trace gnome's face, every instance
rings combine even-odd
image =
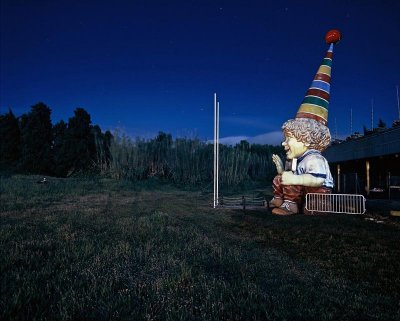
[[[300,141],[299,141],[289,133],[289,134],[285,136],[285,141],[281,143],[286,152],[287,159],[299,158],[301,156],[306,152],[309,148],[306,144]]]

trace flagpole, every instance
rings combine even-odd
[[[213,159],[214,165],[214,172],[213,170],[214,176],[214,195],[213,206],[215,209],[216,205],[216,133],[217,130],[216,126],[217,106],[216,97],[216,93],[214,93],[214,161]]]
[[[218,206],[219,204],[219,115],[220,111],[219,106],[219,101],[217,104],[217,145],[216,152],[217,150],[216,161],[216,174],[217,172],[216,179],[216,202]]]

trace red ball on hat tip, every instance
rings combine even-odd
[[[325,38],[326,43],[330,44],[333,43],[337,43],[341,38],[341,34],[339,30],[331,30],[326,33]]]

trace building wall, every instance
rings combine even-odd
[[[389,155],[400,154],[400,126],[398,126],[379,132],[378,132],[352,140],[346,141],[338,144],[334,144],[330,146],[324,151],[324,155],[329,162],[335,163],[360,159],[367,159]]]
[[[327,159],[330,165],[331,171],[335,181],[335,190],[342,193],[360,193],[368,195],[375,189],[383,189],[387,192],[388,182],[388,176],[400,176],[400,125],[392,128],[376,132],[365,136],[329,146],[323,154]]]

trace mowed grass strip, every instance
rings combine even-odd
[[[47,185],[34,184],[34,177],[12,177],[1,179],[0,271],[1,282],[0,320],[9,320],[398,320],[400,316],[400,279],[399,228],[395,225],[377,225],[358,216],[339,215],[308,217],[304,216],[276,217],[264,212],[248,212],[211,209],[209,205],[211,197],[199,192],[188,192],[165,186],[154,189],[142,184],[132,184],[101,179],[87,180],[53,180]]]

